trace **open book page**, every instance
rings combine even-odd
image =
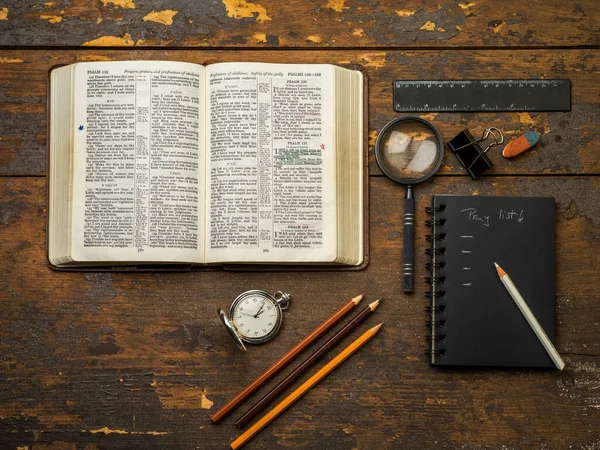
[[[327,262],[335,260],[336,250],[334,96],[334,66],[245,63],[222,63],[208,66],[206,71],[207,131],[208,135],[206,161],[207,224],[206,262]]]
[[[204,251],[204,155],[204,68],[195,64],[171,62],[131,61],[123,62],[80,63],[76,67],[75,81],[74,182],[72,245],[71,252],[76,261],[116,261],[202,262]]]

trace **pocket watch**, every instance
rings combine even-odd
[[[244,343],[255,344],[262,344],[272,339],[278,332],[282,323],[282,311],[288,308],[291,296],[279,290],[273,295],[261,290],[250,290],[239,295],[233,302],[228,315],[220,308],[218,313],[225,326],[240,349],[247,351]]]

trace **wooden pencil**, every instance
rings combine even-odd
[[[379,324],[364,333],[324,366],[305,382],[254,424],[245,432],[230,444],[231,448],[235,450],[247,443],[250,439],[295,402],[330,373],[344,361],[376,335],[383,324]]]
[[[238,428],[242,428],[248,424],[260,411],[285,389],[289,386],[302,374],[307,370],[327,352],[369,316],[379,306],[380,299],[366,306],[349,322],[327,341],[317,349],[276,386],[259,400],[245,413],[238,419],[235,423]]]
[[[327,331],[362,300],[363,296],[360,295],[350,300],[345,304],[341,308],[309,334],[301,341],[284,355],[248,386],[234,397],[225,405],[211,416],[212,422],[217,423],[227,415],[238,405],[269,379],[277,373],[296,356],[321,335]]]
[[[556,349],[531,310],[509,276],[499,265],[494,262],[496,269],[501,281],[527,321],[544,347],[555,365],[559,370],[563,370],[565,364]]]

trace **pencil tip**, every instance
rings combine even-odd
[[[379,299],[373,302],[368,305],[372,312],[373,311],[374,311],[379,305],[382,298]]]
[[[383,322],[371,328],[370,331],[373,333],[377,333],[383,324]]]
[[[494,263],[498,274],[501,277],[507,275],[506,273],[498,264]]]
[[[358,305],[363,298],[363,297],[362,293],[361,295],[355,297],[350,301],[352,301],[356,304],[354,305]]]
[[[499,266],[495,261],[494,264],[497,269]]]

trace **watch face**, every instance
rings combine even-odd
[[[230,316],[236,328],[242,339],[248,342],[260,342],[270,339],[278,330],[280,323],[280,312],[279,307],[273,299],[260,294],[253,293],[240,297],[234,304]]]

